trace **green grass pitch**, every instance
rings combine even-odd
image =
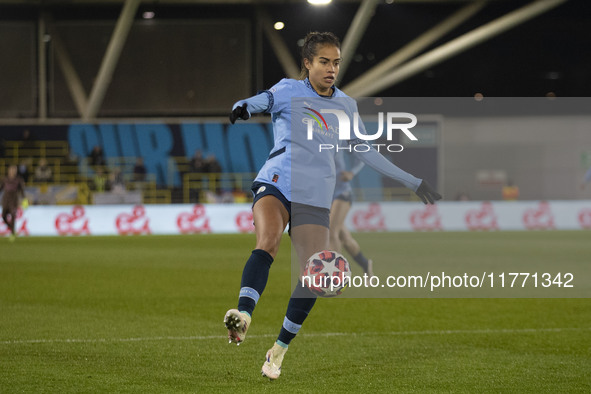
[[[242,268],[254,244],[254,235],[198,235],[180,236],[19,238],[14,244],[0,238],[0,392],[129,392],[146,393],[375,392],[554,393],[591,392],[591,299],[320,299],[287,353],[280,379],[271,383],[259,375],[266,350],[272,345],[280,328],[290,292],[289,240],[286,236],[271,271],[269,283],[257,307],[246,341],[240,346],[228,345],[222,321],[225,311],[236,305]],[[357,234],[357,238],[368,256],[394,252],[400,261],[421,257],[453,255],[467,261],[483,256],[517,253],[524,259],[560,255],[591,259],[589,232],[566,232]]]

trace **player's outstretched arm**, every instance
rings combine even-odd
[[[358,158],[375,170],[387,176],[400,182],[406,187],[415,192],[425,204],[432,204],[437,200],[441,199],[443,197],[438,193],[424,180],[417,178],[401,169],[397,166],[389,161],[373,148],[366,152],[356,152]]]
[[[262,93],[244,100],[240,100],[233,105],[232,111],[229,116],[230,121],[233,125],[237,119],[248,120],[251,116],[252,113],[258,113],[263,112],[268,110],[270,102],[269,101],[269,95],[266,93]]]

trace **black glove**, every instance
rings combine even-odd
[[[229,117],[231,123],[234,124],[237,119],[240,119],[247,120],[250,118],[250,114],[248,110],[247,109],[247,103],[245,103],[241,106],[239,106],[233,109]]]
[[[415,193],[420,197],[424,204],[434,204],[435,200],[439,200],[443,197],[438,193],[423,179]]]

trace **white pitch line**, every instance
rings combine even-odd
[[[434,330],[412,331],[369,332],[361,333],[334,332],[322,333],[302,333],[300,336],[309,337],[356,336],[354,337],[367,336],[409,336],[432,335],[473,334],[508,334],[531,333],[545,332],[556,333],[571,331],[591,331],[591,327],[585,328],[536,328],[514,329],[485,329],[463,330]],[[134,342],[157,341],[193,341],[217,339],[225,339],[224,335],[211,335],[207,336],[168,336],[125,338],[108,338],[86,339],[41,339],[19,340],[8,340],[0,341],[0,345],[21,344],[41,344],[64,343],[115,343]],[[275,337],[276,334],[258,334],[253,335],[249,335],[249,338],[260,338]]]

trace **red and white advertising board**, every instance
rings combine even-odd
[[[462,202],[440,202],[434,206],[414,202],[354,203],[345,224],[353,231],[363,232],[372,231],[477,231],[528,230],[591,230],[591,200],[577,201]],[[98,206],[33,206],[24,211],[19,209],[17,220],[18,235],[28,236],[126,235],[159,234],[249,233],[254,231],[251,204],[179,204],[175,205],[120,205]],[[0,236],[8,235],[8,228],[0,220]]]
[[[466,202],[440,202],[435,205],[425,205],[418,203],[362,203],[354,204],[346,223],[348,227],[354,231],[453,231],[544,230],[572,230],[591,229],[591,201],[540,201],[492,202],[482,201]],[[381,228],[376,228],[375,223],[382,223]]]

